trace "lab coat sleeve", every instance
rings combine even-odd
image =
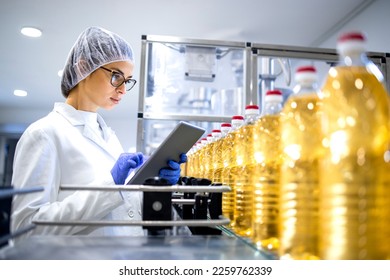
[[[43,130],[36,129],[31,131],[26,131],[18,143],[15,155],[13,175],[12,183],[14,187],[20,189],[37,186],[43,187],[45,191],[23,195],[15,196],[13,202],[13,208],[11,220],[12,230],[22,228],[32,223],[33,220],[48,220],[52,221],[69,220],[98,220],[106,216],[114,209],[124,202],[119,192],[76,191],[71,193],[61,201],[58,200],[59,187],[61,180],[61,168],[57,149],[53,142]],[[84,227],[56,226],[38,226],[29,234],[76,234],[85,229]],[[112,178],[107,178],[106,182],[92,182],[91,185],[114,184]]]

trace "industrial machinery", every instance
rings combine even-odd
[[[316,68],[321,85],[324,81],[331,66],[335,65],[338,61],[338,55],[336,49],[298,47],[294,46],[273,45],[252,43],[251,60],[251,75],[250,79],[252,84],[257,85],[250,88],[251,90],[250,96],[253,98],[253,102],[263,105],[264,96],[267,90],[279,89],[283,92],[284,101],[288,98],[296,84],[292,77],[295,69],[303,65],[311,65]],[[384,76],[384,81],[389,92],[390,86],[390,54],[386,53],[370,52],[366,54],[370,60],[378,66]]]
[[[142,38],[142,45],[140,79],[140,93],[138,111],[137,150],[147,153],[152,153],[178,121],[183,120],[205,128],[207,132],[218,127],[221,122],[230,122],[231,116],[243,114],[245,105],[250,98],[244,94],[249,92],[250,43],[206,40],[183,39],[177,37],[155,36],[143,36]]]
[[[169,36],[142,35],[140,75],[140,87],[137,128],[137,150],[149,154],[153,152],[178,122],[182,120],[202,127],[209,131],[217,129],[222,122],[230,122],[233,115],[243,115],[246,104],[257,104],[262,109],[264,96],[267,90],[278,89],[282,91],[285,101],[296,84],[292,79],[294,69],[302,65],[312,65],[316,67],[319,77],[324,79],[330,67],[338,61],[338,56],[335,49],[316,48],[263,44],[252,42],[235,42],[212,40],[189,39]],[[368,58],[376,64],[385,76],[385,81],[390,81],[390,54],[384,53],[368,53]],[[389,82],[386,87],[390,89]]]
[[[203,180],[184,179],[182,185],[166,186],[153,178],[144,185],[110,186],[84,186],[66,185],[59,187],[63,191],[143,191],[143,221],[127,221],[117,220],[111,221],[89,220],[33,220],[31,226],[14,233],[10,231],[10,220],[11,202],[14,195],[28,195],[29,192],[42,191],[44,188],[33,188],[22,192],[8,188],[0,191],[0,200],[2,206],[0,210],[0,259],[35,259],[40,260],[55,259],[59,260],[74,259],[132,259],[136,260],[161,259],[181,259],[185,260],[198,259],[206,260],[231,259],[272,259],[276,257],[268,252],[258,250],[249,243],[223,228],[222,226],[228,224],[229,220],[220,216],[220,200],[217,195],[229,190],[228,186],[211,186]],[[90,226],[103,227],[119,226],[123,227],[142,226],[146,232],[146,236],[120,236],[112,237],[31,235],[14,243],[12,240],[39,226]],[[187,198],[189,194],[194,194],[192,199]]]

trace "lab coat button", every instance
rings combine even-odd
[[[134,216],[134,214],[132,210],[129,210],[128,212],[128,216],[131,218],[135,217]]]

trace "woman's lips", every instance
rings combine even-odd
[[[118,104],[120,101],[120,99],[112,98],[113,97],[110,98],[111,100],[114,104]]]

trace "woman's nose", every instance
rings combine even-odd
[[[123,84],[117,87],[116,90],[117,92],[121,94],[125,94],[126,92],[126,86],[124,82]]]

